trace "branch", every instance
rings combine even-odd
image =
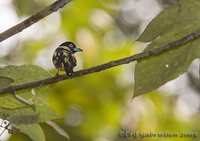
[[[72,1],[70,0],[57,0],[57,1],[53,3],[45,8],[34,14],[25,20],[18,24],[1,33],[0,34],[0,42],[1,42],[6,39],[20,32],[26,28],[37,22],[43,18],[56,11],[60,8],[62,8],[67,4]]]
[[[61,76],[49,78],[42,80],[31,82],[13,86],[11,86],[0,89],[0,94],[11,92],[13,92],[13,90],[17,91],[18,90],[22,90],[31,88],[40,87],[48,84],[55,83],[61,81],[75,78],[101,71],[117,66],[125,64],[127,64],[136,60],[140,60],[146,58],[147,58],[153,55],[157,55],[164,52],[165,51],[182,45],[194,40],[200,36],[200,29],[188,35],[187,35],[180,39],[173,42],[171,42],[162,46],[137,54],[128,57],[113,61],[100,65],[83,70],[77,71],[74,76],[61,75]]]

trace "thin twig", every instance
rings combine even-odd
[[[56,11],[60,8],[62,8],[67,4],[72,1],[70,0],[57,0],[57,1],[53,3],[45,8],[34,14],[25,20],[18,24],[1,33],[0,36],[0,42],[1,42],[6,39],[20,32],[26,28],[30,26],[43,18]]]
[[[169,49],[173,49],[174,48],[182,45],[194,40],[200,36],[200,30],[198,30],[194,32],[185,36],[182,38],[173,42],[171,42],[162,46],[137,54],[128,57],[113,61],[100,65],[90,68],[83,70],[82,70],[75,72],[75,75],[71,76],[63,75],[56,77],[48,78],[43,80],[26,83],[13,86],[11,86],[0,89],[0,94],[11,92],[12,92],[14,88],[15,91],[20,90],[22,90],[31,88],[40,87],[48,84],[55,83],[61,81],[75,78],[101,71],[117,66],[124,64],[127,64],[136,60],[147,58],[153,55],[157,55]]]

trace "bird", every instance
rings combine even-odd
[[[77,48],[75,44],[73,42],[69,41],[68,41],[66,42],[65,42],[59,45],[56,49],[53,54],[52,61],[55,67],[58,71],[57,70],[56,76],[60,75],[59,74],[59,71],[65,71],[66,73],[66,75],[70,76],[74,75],[74,73],[73,69],[77,64],[77,62],[74,54],[77,52],[79,52],[84,51],[80,48]]]

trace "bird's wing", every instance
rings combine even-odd
[[[69,55],[69,60],[71,64],[73,67],[74,68],[77,64],[77,62],[75,56],[72,54]]]
[[[73,75],[74,73],[73,69],[74,67],[74,60],[71,58],[73,58],[71,53],[66,51],[66,52],[63,53],[63,56],[62,63],[64,67],[65,71],[68,75]]]

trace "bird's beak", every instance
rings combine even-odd
[[[76,52],[79,52],[84,51],[82,49],[78,48],[74,48],[75,53]]]

